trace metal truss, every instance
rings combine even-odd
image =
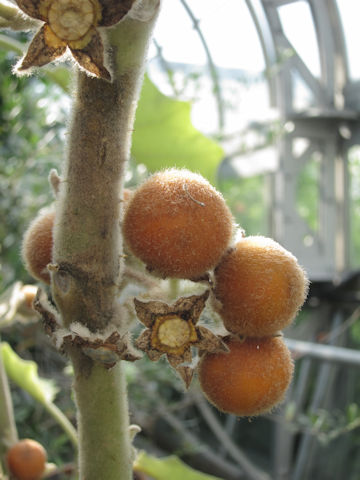
[[[272,180],[271,209],[271,234],[282,244],[296,255],[304,265],[313,281],[332,281],[343,277],[351,268],[349,261],[349,222],[348,218],[349,204],[349,186],[347,162],[348,149],[360,140],[359,118],[360,106],[359,85],[352,85],[349,79],[345,43],[336,0],[307,0],[317,37],[317,46],[320,62],[320,76],[315,76],[291,43],[284,30],[278,9],[298,0],[246,0],[258,31],[264,54],[268,74],[271,102],[279,109],[285,132],[279,142],[279,168]],[[310,225],[299,210],[297,193],[301,176],[310,162],[316,162],[317,175],[314,195],[317,200],[317,215],[316,226]],[[307,91],[310,99],[306,107],[298,107],[297,89],[299,84]]]

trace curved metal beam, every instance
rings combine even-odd
[[[271,107],[275,107],[277,103],[276,96],[276,82],[274,74],[273,75],[274,67],[277,62],[277,55],[272,33],[270,26],[262,5],[261,0],[246,0],[247,7],[254,22],[260,41],[265,61],[268,84],[269,84],[270,100]]]
[[[348,82],[349,74],[346,51],[346,47],[342,25],[338,8],[335,0],[308,0],[312,12],[317,38],[319,49],[321,68],[321,74],[323,85],[327,92],[328,97],[335,109],[340,109],[344,108],[344,88]]]

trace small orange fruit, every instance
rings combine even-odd
[[[164,277],[195,279],[200,277],[216,265],[227,248],[231,239],[233,228],[233,218],[222,196],[209,182],[199,175],[186,170],[169,169],[155,174],[146,181],[136,190],[131,199],[125,213],[123,225],[123,231],[126,243],[134,255],[141,259],[147,266],[149,270]]]
[[[295,257],[272,239],[260,236],[250,236],[242,239],[234,247],[225,254],[215,270],[215,297],[220,303],[215,307],[221,316],[225,326],[232,333],[258,337],[272,335],[290,324],[305,300],[307,294],[308,282],[304,271],[299,265]]]
[[[25,233],[23,240],[22,250],[22,254],[26,268],[33,277],[50,285],[50,275],[46,267],[50,263],[52,258],[53,238],[53,229],[55,216],[55,212],[52,210],[47,210],[47,211],[40,213],[33,221]]]
[[[38,442],[31,439],[23,439],[18,442],[9,449],[7,453],[7,462],[10,472],[19,480],[37,480],[41,478],[45,470],[47,456],[44,448]]]
[[[235,337],[228,337],[224,339],[229,349],[229,353],[206,353],[199,362],[198,373],[200,385],[209,402],[221,411],[239,416],[253,416],[268,412],[282,401],[291,380],[293,372],[293,364],[290,353],[281,337],[248,338],[242,341]]]

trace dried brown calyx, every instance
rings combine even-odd
[[[193,368],[189,365],[192,361],[191,347],[196,347],[200,350],[214,353],[228,350],[222,340],[208,329],[202,326],[196,326],[204,307],[210,291],[206,291],[200,296],[195,295],[188,297],[181,297],[172,305],[158,301],[142,302],[137,299],[134,300],[137,315],[141,322],[147,327],[140,335],[135,343],[136,347],[146,352],[151,361],[158,361],[164,353],[170,364],[179,374],[188,388],[191,382],[194,372]]]
[[[52,339],[57,348],[61,351],[66,351],[66,347],[71,346],[79,347],[86,356],[90,358],[95,362],[102,365],[108,369],[113,367],[119,360],[123,360],[132,362],[141,358],[142,354],[133,347],[129,334],[120,334],[115,327],[110,325],[107,329],[101,332],[92,332],[85,326],[77,322],[70,324],[69,328],[64,328],[59,314],[54,307],[50,304],[44,291],[39,288],[33,304],[35,310],[41,315],[46,332]]]
[[[131,344],[130,337],[126,335],[121,337],[118,331],[113,331],[110,335],[105,338],[100,337],[92,339],[93,335],[89,338],[85,338],[72,332],[63,338],[64,345],[76,345],[81,347],[83,353],[89,357],[95,362],[102,364],[106,368],[112,368],[119,360],[123,360],[133,362],[140,359],[141,355],[135,350]]]
[[[109,27],[119,22],[130,10],[135,0],[16,0],[17,4],[22,11],[31,17],[45,22],[41,29],[37,32],[28,48],[27,52],[17,69],[21,71],[38,66],[42,66],[62,56],[68,48],[79,65],[95,76],[110,80],[111,75],[104,65],[104,46],[97,27]]]

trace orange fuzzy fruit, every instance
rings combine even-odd
[[[22,254],[26,268],[33,277],[50,285],[50,275],[46,267],[52,261],[53,235],[53,229],[55,216],[55,212],[47,210],[36,217],[30,225],[25,234],[23,239]]]
[[[37,480],[41,478],[45,470],[47,456],[45,450],[42,445],[35,441],[30,439],[23,439],[18,442],[9,449],[7,453],[7,462],[10,472],[15,476],[17,480]]]
[[[281,337],[248,338],[242,341],[234,337],[228,337],[224,340],[229,348],[229,353],[206,353],[199,362],[198,373],[200,385],[209,402],[221,411],[239,416],[253,416],[268,412],[283,400],[286,391],[290,383],[294,368],[290,353]]]
[[[251,236],[244,238],[237,243],[234,248],[224,255],[220,263],[215,270],[215,297],[220,303],[215,306],[222,318],[226,329],[233,333],[258,337],[272,335],[290,324],[305,300],[307,293],[308,281],[304,271],[299,265],[295,257],[272,239],[259,236]]]
[[[131,199],[134,192],[134,191],[128,188],[124,188],[122,193],[123,209],[126,210],[129,203]]]
[[[132,253],[143,261],[147,266],[149,270],[163,277],[168,277],[194,279],[199,278],[216,265],[227,248],[231,239],[233,228],[233,218],[222,196],[209,182],[199,175],[186,170],[169,169],[155,174],[137,189],[131,199],[125,213],[123,225],[123,231],[125,240]]]

